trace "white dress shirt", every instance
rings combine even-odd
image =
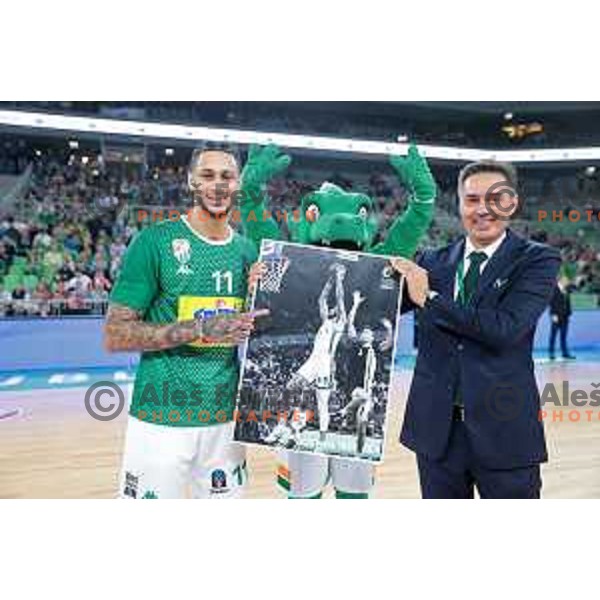
[[[498,250],[506,238],[507,235],[505,231],[500,238],[491,244],[483,248],[476,248],[467,236],[463,258],[464,269],[463,272],[463,277],[468,273],[470,266],[470,257],[472,253],[478,252],[482,252],[486,254],[488,258],[487,260],[483,262],[480,268],[480,275],[485,270],[495,252]],[[459,279],[461,274],[457,272],[455,284],[455,300],[458,300],[460,285]]]

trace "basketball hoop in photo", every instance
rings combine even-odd
[[[261,292],[279,294],[284,277],[290,265],[289,259],[283,255],[283,244],[271,241],[264,241],[261,250],[261,261],[266,265],[267,269],[260,281],[260,288]]]

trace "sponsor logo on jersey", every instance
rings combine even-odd
[[[178,302],[178,321],[187,321],[202,318],[206,319],[218,315],[223,315],[239,313],[243,308],[244,303],[243,299],[234,297],[224,297],[216,296],[212,297],[194,296],[180,296]],[[229,347],[232,345],[197,343],[189,345],[200,347]]]
[[[191,258],[191,246],[189,240],[185,239],[175,239],[172,243],[173,254],[179,265],[177,273],[179,275],[188,275],[193,273],[193,272],[189,265]]]

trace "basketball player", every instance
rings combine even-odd
[[[345,406],[340,413],[341,418],[346,421],[349,414],[354,414],[356,419],[357,441],[357,449],[360,454],[364,447],[369,416],[373,408],[374,402],[374,386],[377,367],[377,361],[374,347],[375,335],[372,329],[366,327],[358,336],[355,325],[355,320],[358,309],[365,300],[359,291],[355,291],[353,295],[353,305],[348,317],[348,337],[352,344],[347,361],[348,368],[347,377],[348,390],[352,390],[350,403]],[[382,352],[390,349],[393,343],[392,336],[392,325],[386,318],[382,320],[386,334],[379,347]]]
[[[335,357],[340,340],[346,328],[347,316],[345,308],[343,283],[347,270],[342,264],[336,263],[330,268],[334,273],[327,281],[321,293],[319,300],[319,308],[322,323],[316,335],[312,352],[308,359],[288,383],[288,391],[301,392],[308,387],[314,385],[316,390],[319,419],[320,442],[324,443],[330,424],[329,402],[334,385],[333,378],[335,367]],[[329,309],[328,300],[335,278],[336,307]]]
[[[340,412],[342,419],[347,420],[349,414],[353,413],[356,417],[357,443],[358,452],[361,453],[364,446],[369,415],[373,407],[373,388],[377,364],[375,351],[373,347],[374,335],[371,329],[365,328],[351,351],[348,367],[348,383],[351,394],[351,402]]]
[[[286,447],[292,433],[287,424],[287,417],[280,416],[276,425],[270,433],[263,438],[264,443],[270,445],[282,445]]]
[[[288,415],[284,413],[285,414],[280,415],[276,426],[264,440],[265,443],[272,446],[277,446],[289,449],[293,448],[298,442],[297,434],[298,432],[288,424]]]
[[[207,147],[194,152],[189,169],[189,186],[193,196],[194,208],[187,218],[152,225],[137,236],[127,251],[120,275],[112,293],[105,329],[106,348],[110,351],[142,353],[134,384],[120,486],[121,498],[183,498],[190,486],[194,498],[231,498],[239,496],[246,481],[245,448],[232,443],[233,412],[238,380],[237,346],[250,335],[255,317],[267,313],[243,314],[250,268],[256,257],[254,246],[232,230],[228,222],[232,204],[232,195],[239,187],[239,167],[234,153],[227,149]],[[250,285],[257,279],[256,269],[252,269]]]

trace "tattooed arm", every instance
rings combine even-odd
[[[255,318],[266,315],[269,311],[230,315],[218,315],[202,320],[193,320],[163,325],[142,322],[142,313],[122,305],[110,304],[105,325],[105,347],[110,352],[154,352],[166,350],[197,341],[236,345],[241,343],[252,333]]]
[[[104,332],[106,349],[110,352],[137,351],[162,351],[197,340],[202,334],[200,322],[195,320],[173,324],[163,325],[152,324],[143,322],[141,313],[123,305],[111,304],[107,315]]]

